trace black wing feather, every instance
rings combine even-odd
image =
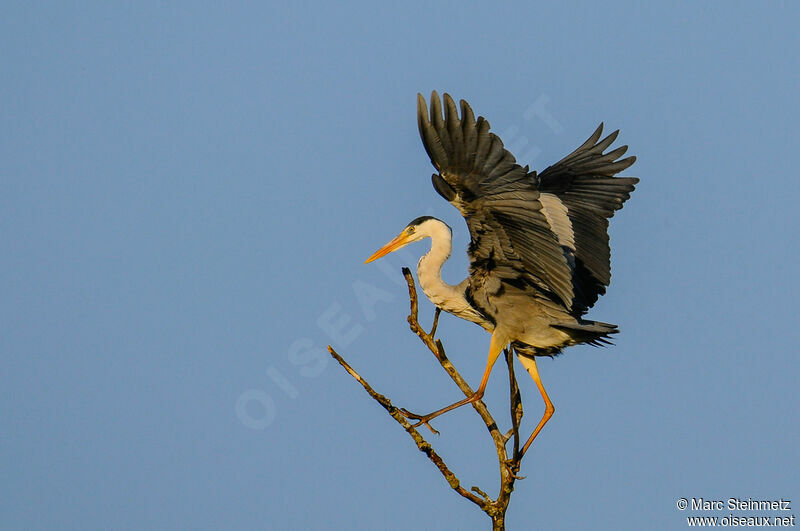
[[[490,132],[489,123],[482,116],[476,119],[469,105],[462,99],[460,119],[454,100],[444,93],[444,115],[437,92],[433,92],[429,113],[424,98],[418,94],[418,122],[423,145],[439,175],[433,177],[436,190],[459,210],[466,219],[471,234],[470,255],[473,270],[481,264],[492,263],[499,268],[507,265],[528,283],[563,303],[566,308],[571,308],[574,295],[571,269],[556,235],[552,231],[543,212],[536,184],[528,175],[528,169],[517,164],[513,155],[505,149],[500,138]],[[442,179],[448,186],[437,183],[437,178]]]
[[[537,178],[535,172],[530,174],[538,184],[539,191],[556,195],[567,208],[567,214],[571,222],[574,233],[576,263],[573,278],[575,292],[574,309],[582,314],[595,303],[598,297],[603,294],[611,279],[609,238],[607,233],[608,221],[629,197],[639,179],[634,177],[614,177],[618,173],[630,167],[637,158],[632,156],[620,160],[627,150],[627,145],[617,148],[607,153],[603,153],[617,138],[618,130],[601,140],[603,126],[602,122],[587,141],[560,161],[541,172]]]

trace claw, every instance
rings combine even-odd
[[[398,408],[399,412],[405,417],[412,420],[418,420],[422,418],[422,417],[411,412],[404,408]]]
[[[510,474],[515,480],[522,480],[526,478],[526,476],[522,476],[518,475],[519,469],[520,464],[518,460],[514,459],[509,459],[503,462]]]
[[[435,429],[429,424],[430,416],[421,416],[410,412],[404,408],[399,408],[400,413],[404,416],[409,419],[419,421],[411,425],[412,428],[416,428],[422,425],[426,426],[433,434],[439,435],[439,432]]]

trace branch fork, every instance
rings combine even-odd
[[[517,475],[523,455],[520,448],[519,426],[523,413],[519,389],[514,372],[512,352],[506,348],[505,355],[509,371],[511,428],[505,433],[501,433],[496,422],[483,402],[479,400],[471,404],[485,425],[495,446],[500,474],[500,488],[497,497],[493,499],[476,485],[467,491],[442,458],[417,430],[420,425],[424,425],[434,433],[439,434],[426,420],[412,425],[408,419],[421,420],[418,416],[393,405],[390,399],[378,393],[329,345],[328,350],[332,357],[358,382],[362,385],[367,393],[382,406],[393,419],[400,424],[412,438],[417,446],[439,470],[449,484],[458,494],[476,505],[491,518],[494,531],[505,529],[505,517],[516,480],[523,478]],[[448,358],[441,340],[434,338],[441,310],[436,308],[430,332],[426,332],[419,323],[417,290],[410,270],[404,267],[402,271],[408,285],[410,303],[409,326],[436,358],[447,374],[467,397],[472,395],[473,391]],[[511,456],[507,448],[508,441],[512,442]]]

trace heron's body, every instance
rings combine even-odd
[[[500,332],[513,343],[517,352],[524,355],[553,355],[563,347],[586,341],[587,337],[597,334],[599,342],[605,336],[616,331],[615,325],[577,319],[557,303],[521,286],[511,271],[497,271],[484,268],[473,268],[471,275],[455,286],[448,284],[441,279],[442,266],[451,254],[452,248],[450,228],[438,219],[430,217],[416,219],[418,232],[430,234],[432,248],[420,258],[417,269],[420,286],[431,302],[442,310],[479,325],[490,333],[494,333],[499,322]]]
[[[467,252],[470,259],[469,277],[457,285],[446,284],[441,277],[441,267],[451,253],[451,231],[445,223],[429,216],[416,218],[402,233],[369,258],[369,262],[413,241],[431,237],[431,248],[419,261],[417,272],[422,291],[440,309],[477,324],[492,334],[486,371],[475,395],[419,419],[425,422],[446,411],[481,398],[493,364],[502,350],[511,345],[537,384],[547,406],[545,415],[522,451],[526,450],[554,410],[539,378],[534,356],[558,354],[566,346],[584,343],[596,345],[608,343],[607,338],[618,331],[617,326],[583,319],[610,282],[610,251],[607,231],[608,221],[630,195],[639,179],[614,176],[634,163],[635,157],[621,158],[628,146],[603,153],[616,139],[617,131],[601,140],[602,126],[582,145],[565,158],[538,174],[518,164],[482,116],[476,119],[469,105],[461,100],[461,117],[452,98],[444,94],[444,116],[438,95],[433,92],[430,113],[421,94],[418,98],[418,123],[423,144],[437,172],[432,177],[435,190],[463,213],[472,238]]]

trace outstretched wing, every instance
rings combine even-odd
[[[465,218],[471,234],[470,252],[473,272],[478,267],[487,272],[498,269],[515,282],[521,279],[561,302],[567,309],[571,309],[574,296],[570,258],[573,249],[566,249],[552,229],[542,203],[536,181],[531,178],[527,168],[517,164],[513,155],[504,148],[501,139],[489,131],[489,123],[482,117],[476,119],[469,105],[461,99],[461,118],[453,98],[444,93],[444,116],[438,94],[433,91],[431,99],[430,116],[423,96],[418,94],[418,124],[423,144],[438,173],[432,176],[435,189],[460,211]]]
[[[629,197],[639,179],[632,177],[613,177],[630,166],[637,160],[632,156],[620,160],[627,150],[627,145],[617,148],[607,153],[603,153],[616,139],[619,131],[615,131],[600,141],[603,128],[602,123],[587,141],[560,161],[544,170],[537,176],[535,172],[529,174],[532,181],[536,183],[545,200],[546,205],[552,203],[554,207],[565,213],[574,244],[573,286],[574,292],[573,309],[582,314],[595,303],[599,295],[603,295],[611,279],[608,221]]]

